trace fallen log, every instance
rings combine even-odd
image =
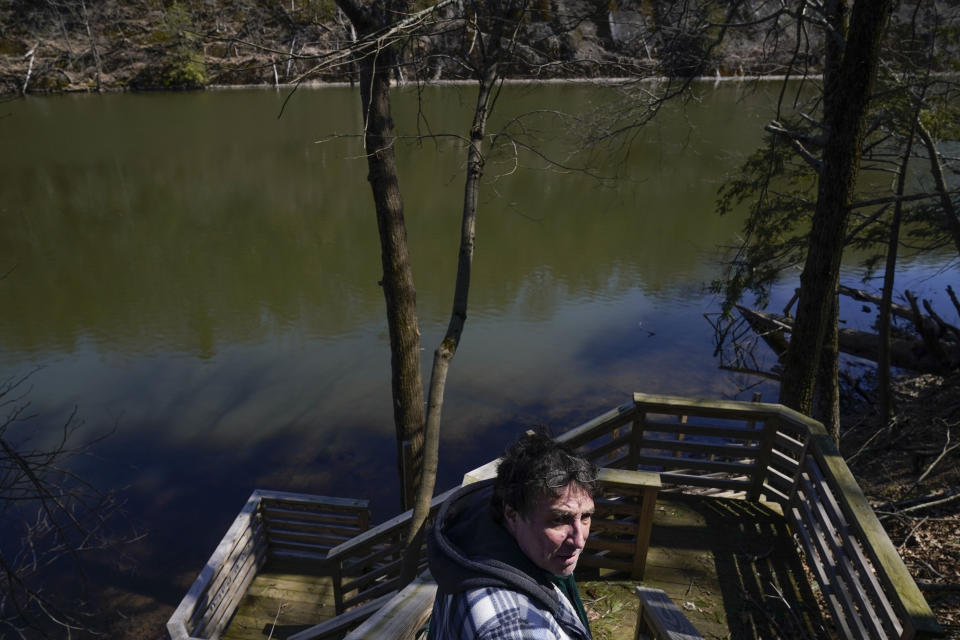
[[[881,297],[862,289],[858,289],[841,284],[837,288],[840,294],[862,302],[867,302],[875,305],[879,308],[882,302]],[[912,322],[914,318],[910,307],[905,305],[895,303],[891,303],[891,312],[893,315]]]
[[[879,515],[881,519],[888,516],[899,516],[906,513],[941,505],[960,499],[960,488],[955,488],[951,490],[941,493],[924,496],[910,500],[894,503],[890,503],[874,508],[874,511]],[[902,506],[907,504],[911,506]]]
[[[943,362],[930,353],[922,340],[896,338],[891,340],[890,348],[891,364],[896,367],[924,373],[943,373],[960,367],[960,345],[946,343],[941,345],[943,354]],[[792,330],[793,318],[754,310],[737,305],[737,309],[750,325],[779,356],[785,352],[787,344],[787,336]],[[840,352],[877,362],[879,350],[879,340],[876,334],[852,329],[840,328],[838,334]]]
[[[780,357],[787,351],[788,343],[787,334],[791,331],[792,319],[787,316],[780,316],[754,310],[737,305],[735,306],[756,334]]]
[[[945,336],[955,342],[960,335],[960,329],[946,322],[935,313],[928,300],[924,300],[923,305],[929,315],[916,314],[911,306],[891,303],[891,315],[910,321],[919,331],[929,331],[941,337]],[[862,302],[867,302],[875,305],[879,308],[882,302],[880,297],[864,290],[853,288],[842,284],[837,287],[840,294]],[[952,294],[952,288],[947,286],[948,294]],[[905,295],[910,299],[911,295],[908,290]],[[918,318],[921,325],[917,326]],[[960,313],[960,306],[957,311]]]
[[[929,593],[960,592],[960,583],[954,583],[938,582],[930,580],[918,579],[916,581],[917,586],[923,591]]]

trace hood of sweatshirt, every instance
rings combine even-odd
[[[427,540],[427,552],[431,573],[441,592],[456,593],[481,587],[500,587],[523,593],[557,617],[561,605],[558,594],[545,571],[536,566],[523,552],[511,534],[500,524],[493,520],[490,510],[492,480],[463,486],[442,505]]]

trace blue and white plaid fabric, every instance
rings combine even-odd
[[[541,608],[527,596],[517,592],[500,588],[480,588],[453,595],[438,595],[431,617],[429,639],[434,640],[561,640],[590,639],[590,635],[565,597],[557,589],[557,594],[562,604],[558,621],[549,611]]]

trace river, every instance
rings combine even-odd
[[[361,128],[357,92],[345,86],[297,91],[249,90],[172,94],[68,95],[0,104],[0,306],[0,380],[29,376],[19,388],[30,407],[6,435],[40,446],[51,441],[76,409],[76,443],[101,438],[71,468],[100,487],[118,490],[128,523],[147,536],[126,549],[123,563],[97,559],[118,611],[159,621],[170,613],[252,489],[262,488],[371,499],[375,522],[395,515],[398,498],[390,404],[389,358],[376,229],[362,149],[355,135]],[[714,214],[715,189],[760,141],[775,94],[735,85],[703,85],[697,102],[665,111],[657,122],[587,160],[569,154],[588,125],[545,115],[524,119],[532,140],[559,165],[502,139],[491,155],[481,197],[469,318],[447,385],[438,489],[450,488],[466,470],[495,457],[520,430],[542,424],[560,432],[629,399],[632,391],[743,399],[758,391],[773,401],[775,388],[721,371],[713,354],[713,333],[703,314],[718,310],[705,285],[716,276],[724,247],[735,244],[742,219]],[[459,139],[416,134],[465,134],[474,94],[468,85],[396,92],[394,112],[402,139],[397,147],[418,296],[425,371],[447,324],[456,263],[464,156]],[[613,100],[613,89],[561,84],[505,87],[490,131],[535,109],[581,113]],[[908,268],[914,290],[931,297],[941,290],[938,260]],[[796,282],[785,282],[774,298],[783,303]],[[585,162],[591,173],[565,169]]]

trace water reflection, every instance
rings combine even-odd
[[[180,595],[253,487],[372,498],[376,520],[392,515],[398,499],[393,458],[389,368],[376,228],[358,140],[334,135],[359,131],[358,96],[347,88],[298,92],[278,119],[284,95],[263,91],[162,95],[66,96],[7,103],[0,133],[9,151],[0,158],[0,274],[12,270],[0,283],[0,375],[6,377],[40,366],[31,379],[32,420],[20,427],[39,441],[76,406],[90,436],[116,429],[79,470],[98,482],[125,489],[131,515],[152,533],[133,554],[142,561],[137,577],[113,575],[115,583],[170,603]],[[482,194],[470,318],[449,380],[439,488],[453,485],[465,469],[491,458],[520,429],[536,423],[566,428],[628,399],[632,390],[723,397],[739,390],[712,358],[711,332],[701,314],[714,308],[701,286],[715,276],[717,248],[733,242],[741,222],[712,213],[716,185],[759,140],[766,98],[731,87],[708,91],[704,101],[640,134],[628,151],[605,159],[625,179],[611,183],[553,168],[528,153],[515,160],[508,144],[495,149]],[[463,160],[457,141],[446,139],[400,143],[398,151],[421,312],[425,367],[445,328],[456,261]],[[456,87],[403,92],[395,109],[403,133],[464,131],[472,99],[469,89]],[[507,87],[497,122],[545,105],[573,110],[607,99],[596,87]],[[558,156],[573,142],[555,134],[543,141]]]

